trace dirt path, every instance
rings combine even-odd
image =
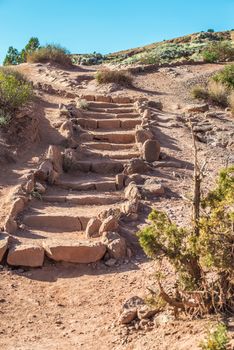
[[[178,350],[197,349],[209,323],[215,320],[181,321],[161,325],[151,332],[137,331],[129,332],[124,328],[119,327],[115,323],[122,302],[133,295],[144,296],[147,286],[154,286],[154,277],[155,267],[153,261],[147,261],[140,250],[136,250],[132,259],[119,266],[111,268],[102,263],[92,264],[88,266],[47,262],[42,268],[26,269],[5,267],[0,270],[0,347],[4,350],[60,350],[60,348],[90,350],[151,350],[155,349],[166,350]],[[162,147],[162,154],[166,162],[175,162],[178,166],[155,168],[153,176],[159,180],[166,189],[165,195],[145,203],[166,211],[172,219],[183,225],[189,222],[190,209],[183,196],[191,195],[192,173],[192,154],[191,135],[181,116],[182,108],[187,104],[192,102],[188,87],[221,68],[218,64],[199,66],[179,67],[171,70],[162,69],[158,72],[138,75],[135,79],[136,89],[120,90],[112,95],[121,94],[127,96],[145,96],[154,100],[161,100],[164,107],[162,113],[158,112],[155,120],[156,124],[154,132]],[[0,175],[2,199],[5,199],[18,180],[29,169],[37,167],[50,143],[56,144],[59,137],[57,124],[65,120],[58,115],[58,103],[68,104],[72,99],[41,91],[39,107],[40,121],[40,141],[21,154],[17,164],[3,169]],[[74,71],[64,71],[46,66],[23,67],[25,72],[37,82],[49,83],[54,88],[78,94],[99,92],[92,79],[94,72],[92,67]],[[137,150],[132,146],[125,151],[117,148],[110,151],[101,139],[115,132],[95,131],[99,138],[93,142],[88,141],[84,146],[91,159],[100,157],[100,153],[120,162]],[[225,165],[230,150],[220,146],[208,146],[204,143],[198,143],[202,157],[208,157],[209,161],[207,183],[212,184],[219,168]],[[223,116],[209,121],[215,126],[215,137],[231,137],[231,120]],[[27,214],[32,210],[40,215],[46,209],[51,214],[65,210],[71,215],[73,209],[52,204],[43,204],[43,209],[36,201]],[[59,188],[48,188],[48,195],[67,196],[69,191]],[[137,224],[139,228],[146,213],[143,213]],[[42,233],[36,228],[31,227],[31,233]],[[97,143],[103,143],[103,149],[97,149]],[[129,230],[132,232],[136,230],[129,222]],[[64,180],[72,181],[66,174]],[[74,238],[73,233],[68,232],[68,236]],[[91,181],[88,177],[84,181]],[[111,191],[106,193],[112,196]]]

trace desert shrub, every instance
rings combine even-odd
[[[186,307],[193,309],[197,307],[200,313],[224,312],[222,311],[234,312],[234,262],[233,239],[234,211],[233,212],[234,198],[234,165],[220,172],[217,183],[216,188],[208,193],[202,200],[202,212],[196,224],[193,222],[190,227],[179,227],[169,219],[166,213],[155,210],[149,215],[150,224],[144,227],[138,234],[140,243],[147,255],[151,257],[159,260],[164,257],[169,260],[174,267],[178,277],[182,292],[177,291],[176,298],[172,300],[162,288],[160,281],[158,281],[161,292],[161,296],[171,305],[186,311]],[[199,297],[195,298],[194,291],[199,291]],[[193,292],[192,296],[183,292]],[[194,302],[188,302],[193,298]],[[212,280],[209,276],[213,276]]]
[[[194,86],[191,92],[193,98],[206,100],[207,98],[208,100],[209,94],[206,88],[201,86]]]
[[[35,50],[27,55],[27,62],[34,63],[44,63],[48,62],[55,63],[59,64],[63,66],[71,66],[72,64],[71,58],[68,56],[69,52],[64,48],[58,45],[50,44]]]
[[[232,114],[234,115],[234,91],[232,91],[229,96],[228,101],[229,105],[231,109]]]
[[[208,29],[207,32],[210,33],[214,33],[214,29]]]
[[[204,61],[210,63],[221,61],[232,61],[234,58],[234,48],[230,42],[216,42],[211,44],[206,48],[204,49],[202,53]]]
[[[2,126],[8,123],[16,111],[30,101],[33,95],[32,88],[31,84],[29,83],[23,75],[14,69],[2,68],[0,71],[0,112],[1,124]]]
[[[228,103],[228,92],[225,86],[222,84],[218,82],[214,81],[210,81],[208,85],[208,94],[210,101],[217,105],[221,106],[226,107]]]
[[[229,64],[231,65],[228,65],[222,70],[216,74],[214,75],[213,80],[217,82],[219,82],[225,85],[230,88],[233,88],[234,90],[234,64]]]
[[[106,70],[108,69],[104,70],[97,71],[96,76],[95,75],[96,80],[99,84],[103,84],[114,83],[118,84],[122,86],[130,86],[132,85],[133,77],[127,72],[123,70]]]
[[[202,350],[227,350],[228,341],[227,332],[226,326],[220,322],[213,331],[209,331],[208,334],[207,338],[205,341],[201,342],[200,346]]]
[[[87,100],[83,99],[79,99],[77,103],[77,107],[81,109],[88,110],[88,104]]]

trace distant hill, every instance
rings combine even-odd
[[[151,64],[160,62],[161,63],[189,59],[196,61],[201,60],[201,52],[212,43],[228,43],[233,46],[234,40],[234,31],[213,32],[207,31],[209,32],[200,32],[160,42],[156,42],[145,46],[120,51],[105,55],[97,53],[89,54],[73,54],[72,56],[75,63],[87,65],[106,63],[120,63],[125,65],[138,64]]]

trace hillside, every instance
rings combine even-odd
[[[191,223],[192,200],[194,181],[194,148],[191,130],[192,125],[200,163],[206,165],[204,187],[206,192],[213,188],[220,169],[233,164],[234,140],[233,114],[226,95],[232,93],[232,89],[222,85],[220,97],[226,96],[225,104],[219,104],[210,95],[203,100],[194,98],[192,92],[198,85],[206,88],[217,74],[228,68],[228,78],[233,81],[233,66],[229,62],[205,63],[160,66],[153,70],[144,71],[144,64],[140,65],[143,69],[132,71],[131,84],[126,85],[114,82],[100,84],[95,77],[99,69],[106,69],[106,62],[128,65],[133,62],[139,65],[142,55],[163,52],[169,57],[168,46],[173,61],[179,58],[174,49],[190,59],[215,38],[224,42],[231,41],[231,32],[200,33],[106,56],[103,65],[77,65],[66,67],[51,62],[23,63],[6,72],[12,80],[20,72],[21,89],[13,89],[13,99],[25,85],[33,89],[33,98],[25,105],[14,109],[10,119],[1,114],[0,137],[0,228],[0,313],[0,349],[5,350],[81,350],[200,350],[201,341],[207,337],[207,330],[223,320],[227,327],[229,349],[233,349],[233,317],[230,313],[216,312],[199,313],[200,309],[178,311],[180,317],[170,305],[156,307],[152,302],[152,290],[157,291],[156,274],[163,275],[163,287],[169,295],[176,293],[178,277],[175,267],[165,258],[149,258],[140,246],[137,233],[148,223],[148,214],[154,209],[166,212],[170,220],[179,226],[187,228]],[[123,323],[123,307],[133,312],[133,318]],[[134,300],[147,311],[155,311],[141,317]],[[191,291],[195,296],[205,293]],[[213,256],[221,254],[223,246]]]
[[[225,31],[223,32],[204,32],[196,33],[172,39],[161,42],[157,42],[144,46],[112,53],[105,55],[97,54],[86,54],[72,55],[74,62],[78,62],[84,64],[97,64],[108,63],[128,65],[137,64],[142,64],[174,62],[184,60],[191,60],[198,61],[202,60],[201,52],[212,43],[234,42],[234,31]]]

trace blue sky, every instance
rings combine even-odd
[[[49,43],[59,43],[73,53],[96,52],[106,53],[144,45],[157,41],[212,28],[218,31],[234,28],[234,0],[115,0],[0,0],[0,63],[4,57],[9,46],[13,46],[19,49],[23,48],[31,36],[37,36],[42,44]]]

